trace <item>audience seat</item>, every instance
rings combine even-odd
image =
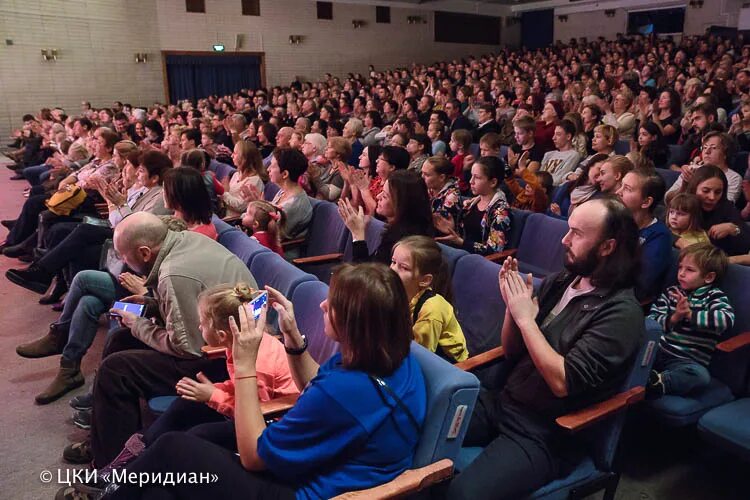
[[[614,471],[613,466],[615,455],[626,417],[625,409],[643,400],[645,393],[645,387],[655,354],[655,347],[661,334],[661,330],[655,321],[647,319],[645,323],[645,337],[628,376],[620,389],[620,393],[604,402],[558,418],[556,423],[571,433],[579,433],[578,437],[589,445],[584,449],[576,450],[577,456],[566,456],[573,470],[566,476],[551,482],[536,491],[527,498],[542,499],[556,499],[581,498],[605,488],[604,499],[613,499],[619,480],[619,473]],[[456,470],[465,469],[483,450],[479,447],[468,447],[462,449],[456,462]]]
[[[302,282],[295,290],[291,298],[293,305],[296,319],[300,332],[305,335],[308,343],[308,351],[314,360],[320,364],[324,363],[340,349],[338,343],[325,335],[324,328],[323,314],[320,305],[327,297],[329,288],[327,284],[317,281]]]
[[[656,168],[657,173],[663,180],[665,184],[667,191],[675,183],[681,174],[680,172],[668,169],[669,168]]]
[[[748,159],[750,152],[746,151],[740,151],[736,153],[736,154],[732,162],[732,169],[742,177],[744,178],[744,176],[748,168]]]
[[[216,215],[212,215],[212,222],[215,227],[218,236],[217,241],[222,242],[222,236],[226,233],[230,231],[237,231],[237,228],[231,225],[224,221]]]
[[[614,150],[615,154],[621,155],[625,155],[630,152],[630,141],[622,139],[616,142],[614,146]]]
[[[212,161],[210,166],[211,170],[215,173],[216,178],[220,181],[222,181],[226,178],[231,179],[231,176],[236,172],[235,168],[228,164]]]
[[[413,341],[410,350],[419,363],[425,378],[427,411],[413,460],[413,469],[408,470],[390,482],[370,489],[346,493],[334,498],[341,499],[352,499],[393,498],[411,495],[451,477],[453,468],[453,462],[459,453],[479,391],[479,382],[475,376],[459,369]],[[270,408],[274,413],[278,413],[278,406],[272,403],[261,405]]]
[[[280,187],[274,183],[269,181],[264,185],[263,199],[267,201],[272,201],[280,189]]]
[[[676,165],[681,166],[686,165],[689,159],[690,153],[683,145],[668,145],[669,151],[669,157],[667,163],[667,168],[672,165]]]
[[[465,256],[471,255],[467,251],[439,243],[438,243],[444,260],[448,268],[450,275],[453,276],[457,261]]]
[[[305,282],[310,281],[316,281],[315,276],[304,272],[289,263],[277,254],[273,252],[262,252],[253,258],[250,268],[252,274],[256,280],[259,287],[270,286],[274,288],[287,297],[291,297],[296,287]]]
[[[735,455],[744,460],[750,462],[750,412],[750,384],[744,397],[713,409],[702,416],[698,422],[697,427],[704,440],[717,447]]]
[[[750,267],[731,265],[720,286],[728,296],[735,312],[735,323],[731,331],[727,333],[715,352],[709,368],[712,376],[710,386],[685,396],[668,395],[650,402],[646,406],[648,411],[661,421],[670,426],[681,427],[694,424],[706,413],[713,408],[729,403],[735,399],[735,394],[741,394],[745,389],[744,385],[750,368],[750,353],[748,349],[741,349],[743,340],[750,338],[750,333],[742,333],[750,331],[750,308],[746,307],[750,300],[750,290],[747,285],[750,281]]]
[[[512,208],[510,212],[511,228],[508,237],[507,248],[512,249],[517,248],[520,242],[524,227],[529,216],[533,213],[532,211],[516,209]]]
[[[299,267],[317,276],[321,281],[328,282],[330,278],[331,269],[337,263],[341,261],[347,240],[351,239],[350,234],[339,214],[337,205],[330,202],[317,200],[313,205],[312,219],[308,230],[303,257],[293,259],[292,262]]]
[[[220,243],[245,263],[250,269],[253,259],[258,255],[266,253],[271,253],[271,250],[262,245],[256,240],[248,236],[244,232],[237,230],[224,232],[220,239]]]
[[[515,256],[519,262],[519,272],[524,273],[532,273],[534,277],[543,278],[548,275],[562,270],[564,266],[565,247],[562,245],[561,241],[568,231],[567,221],[536,213],[527,216],[520,238]]]
[[[385,222],[375,218],[371,218],[365,230],[365,240],[370,254],[374,253],[378,248],[380,244],[383,232],[385,228]],[[353,257],[352,238],[348,237],[346,241],[343,258],[345,262],[351,262]]]

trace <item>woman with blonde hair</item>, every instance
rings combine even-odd
[[[226,217],[236,217],[242,215],[247,208],[248,202],[242,195],[242,190],[245,186],[257,190],[259,194],[263,192],[264,183],[268,181],[268,175],[259,151],[252,142],[241,140],[235,144],[231,159],[238,169],[231,177],[227,176],[222,181],[224,189],[221,199],[226,209]]]

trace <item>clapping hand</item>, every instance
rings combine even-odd
[[[533,294],[533,279],[531,274],[528,274],[525,283],[521,276],[517,273],[517,263],[514,259],[510,258],[505,261],[511,260],[507,268],[505,262],[500,274],[500,286],[501,294],[512,317],[517,325],[521,326],[522,323],[535,322],[539,309],[538,300]]]
[[[364,213],[364,211],[361,205],[356,209],[353,207],[348,199],[340,199],[338,205],[338,211],[344,223],[351,233],[355,241],[356,240],[365,240],[365,229],[369,220]]]
[[[246,182],[240,189],[240,193],[244,201],[248,202],[260,200],[261,198],[261,194],[259,190],[254,186]]]
[[[676,324],[691,317],[691,310],[687,296],[679,290],[673,290],[670,294],[673,300],[676,300],[676,308],[670,319],[672,324]]]

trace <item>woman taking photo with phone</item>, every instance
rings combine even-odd
[[[293,408],[278,421],[267,427],[260,408],[256,365],[259,347],[265,329],[266,308],[256,322],[241,306],[238,312],[240,324],[232,317],[229,322],[234,339],[232,350],[235,370],[235,423],[239,458],[231,451],[186,433],[170,432],[163,435],[127,467],[128,474],[162,472],[208,474],[219,478],[216,482],[202,484],[148,485],[144,487],[129,484],[108,488],[113,494],[107,498],[240,498],[244,500],[259,498],[330,498],[351,490],[361,490],[385,483],[410,467],[426,411],[425,383],[419,364],[410,352],[412,333],[406,292],[397,274],[383,265],[367,263],[358,266],[344,265],[333,274],[328,297],[322,304],[325,335],[339,342],[341,350],[320,367],[306,350],[308,340],[298,331],[291,302],[274,289],[267,287],[270,305],[279,313],[279,324],[291,372],[297,387],[304,390]]]

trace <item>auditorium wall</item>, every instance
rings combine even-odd
[[[161,50],[209,51],[214,43],[223,43],[228,51],[234,50],[236,35],[243,35],[242,51],[265,52],[265,77],[268,85],[287,84],[297,76],[314,80],[327,72],[340,75],[350,72],[365,72],[369,64],[384,68],[416,61],[425,62],[493,51],[496,46],[438,43],[433,42],[433,12],[423,9],[391,8],[391,24],[375,23],[375,5],[334,3],[332,20],[316,20],[316,2],[308,0],[260,0],[260,17],[241,15],[241,0],[206,0],[206,13],[187,13],[184,0],[1,0],[0,5],[0,24],[4,39],[12,40],[12,46],[0,39],[0,137],[3,142],[12,128],[18,125],[22,114],[38,111],[39,107],[61,105],[70,113],[77,113],[82,99],[89,99],[95,107],[108,105],[115,99],[142,105],[165,100]],[[506,11],[497,6],[487,5],[473,8],[472,13],[495,14]],[[42,48],[58,49],[58,61],[41,61]],[[147,64],[135,64],[134,53],[148,53]],[[407,24],[408,16],[419,16],[426,22],[419,24]],[[302,35],[302,43],[290,46],[289,35]],[[353,19],[365,21],[364,27],[353,29]],[[502,42],[510,43],[506,35]]]

